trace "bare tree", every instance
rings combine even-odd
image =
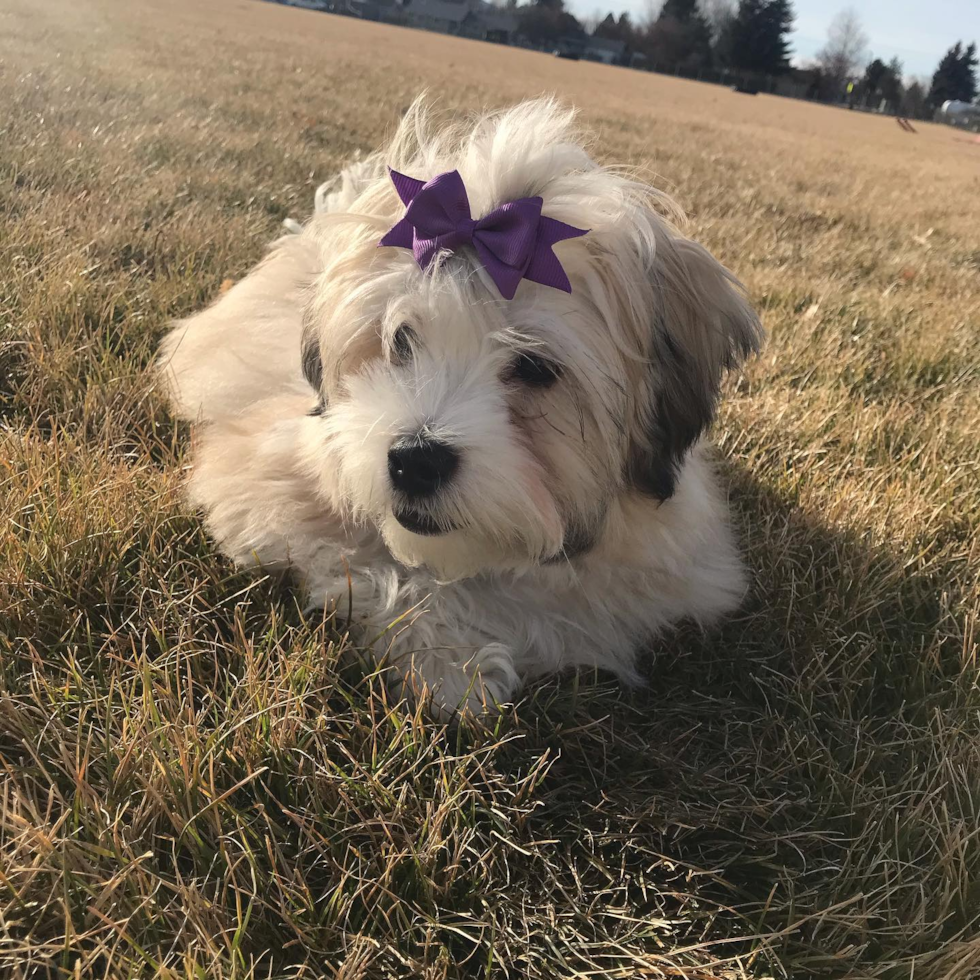
[[[664,0],[644,0],[642,7],[642,11],[639,16],[637,23],[644,31],[648,31],[652,25],[656,22],[662,9]]]
[[[821,68],[829,89],[827,95],[836,99],[841,95],[845,86],[863,64],[867,57],[868,37],[854,8],[849,7],[843,9],[835,16],[828,29],[827,44],[816,54],[816,60]]]
[[[587,16],[579,18],[581,24],[586,33],[590,34],[594,34],[596,29],[603,21],[606,16],[599,8],[595,8],[591,14]]]
[[[927,96],[931,82],[926,76],[913,76],[905,80],[904,92],[900,106],[900,112],[907,117],[920,119],[927,118]]]
[[[723,32],[730,27],[737,14],[737,0],[700,0],[699,5],[712,33],[712,37],[716,41]]]

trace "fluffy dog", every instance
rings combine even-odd
[[[161,376],[178,414],[200,424],[188,493],[222,550],[238,563],[292,568],[315,605],[335,606],[415,690],[430,694],[438,711],[480,711],[514,697],[524,677],[580,665],[601,667],[635,683],[635,652],[665,626],[688,616],[705,624],[736,608],[747,586],[723,498],[699,440],[714,415],[722,375],[759,346],[761,327],[733,277],[705,249],[677,233],[671,203],[646,185],[592,161],[575,132],[573,113],[542,99],[460,125],[434,127],[421,103],[411,108],[385,150],[351,166],[317,197],[317,211],[300,233],[281,238],[258,267],[210,308],[174,326],[161,351]],[[472,243],[434,253],[424,269],[409,248],[379,247],[379,241],[407,214],[387,167],[423,182],[456,169],[476,219],[509,202],[539,199],[540,214],[581,231],[552,248],[571,292],[523,278],[508,300]]]

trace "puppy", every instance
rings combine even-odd
[[[675,232],[671,202],[642,183],[592,161],[575,132],[573,113],[546,99],[447,127],[434,127],[421,101],[412,106],[385,150],[351,166],[317,196],[317,211],[300,233],[281,238],[258,267],[210,308],[176,325],[161,347],[160,376],[178,415],[200,424],[188,492],[221,549],[239,564],[292,568],[313,604],[334,607],[396,670],[408,689],[430,698],[438,713],[476,713],[513,698],[526,677],[575,666],[600,667],[636,683],[635,653],[664,627],[686,617],[708,624],[738,606],[747,580],[729,527],[727,507],[699,440],[713,417],[723,374],[760,346],[762,331],[737,282],[705,249]]]

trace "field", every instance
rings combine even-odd
[[[961,980],[980,977],[980,449],[980,147],[951,130],[921,123],[915,136],[884,119],[244,0],[0,0],[0,879],[0,976],[7,978],[521,978],[851,978]],[[469,109],[551,91],[580,106],[600,159],[633,165],[679,199],[697,236],[744,279],[771,335],[766,350],[730,383],[714,436],[755,585],[743,613],[710,635],[686,628],[659,641],[645,666],[649,689],[626,693],[604,676],[563,677],[534,688],[483,732],[448,730],[390,701],[372,668],[351,661],[330,622],[304,616],[288,581],[235,570],[215,552],[179,493],[191,441],[154,392],[148,366],[168,320],[198,308],[250,268],[286,216],[306,216],[315,187],[355,151],[373,148],[422,86],[449,108]]]

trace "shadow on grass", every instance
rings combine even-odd
[[[754,584],[741,613],[707,634],[687,625],[656,643],[646,670],[648,688],[626,693],[613,684],[565,678],[537,689],[519,713],[535,739],[551,746],[557,757],[539,791],[544,805],[532,817],[535,834],[564,841],[585,891],[608,889],[611,908],[699,923],[718,910],[705,949],[721,957],[758,950],[775,955],[789,975],[907,976],[911,957],[940,953],[944,942],[976,932],[977,908],[953,882],[980,864],[975,846],[965,849],[958,864],[942,861],[943,836],[955,839],[958,820],[971,819],[975,795],[964,778],[958,805],[939,772],[955,758],[964,727],[975,734],[978,699],[962,660],[963,639],[947,582],[912,569],[912,561],[805,515],[792,499],[783,499],[743,469],[726,474]],[[924,913],[922,894],[947,896]],[[733,943],[738,934],[764,939]]]

